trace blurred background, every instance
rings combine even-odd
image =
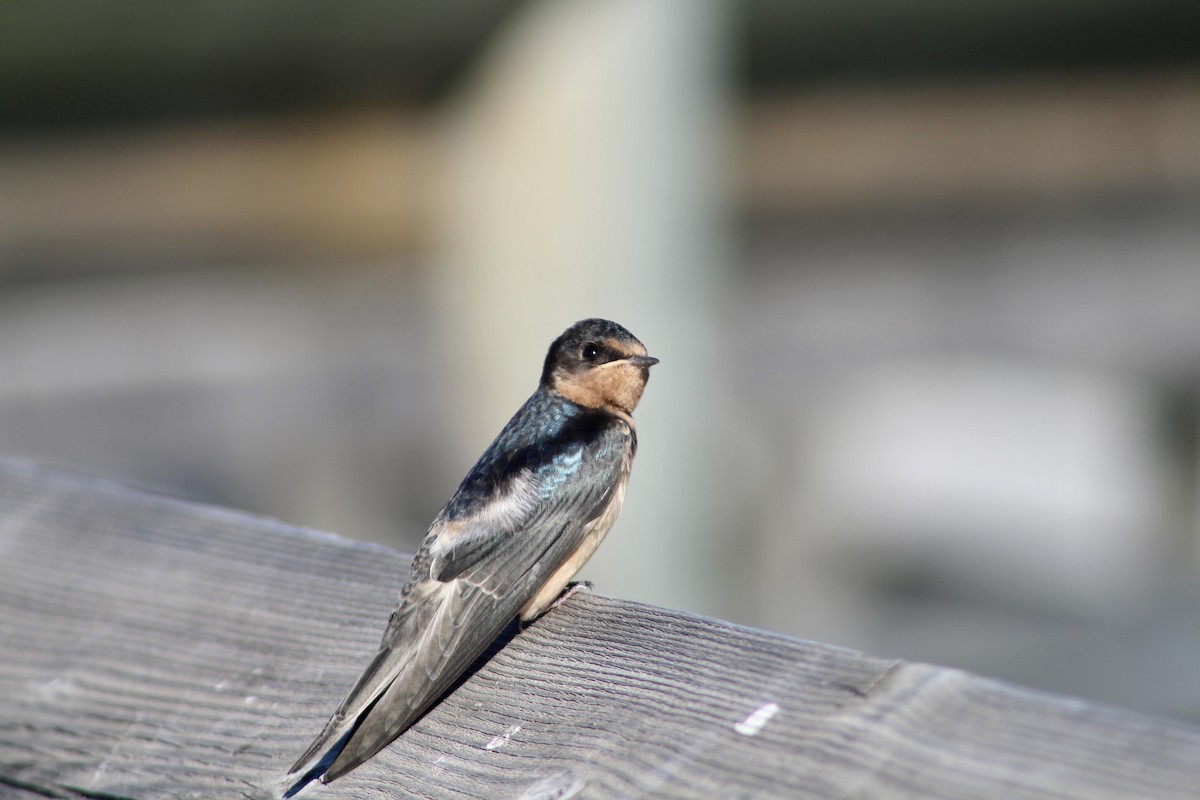
[[[585,573],[603,593],[676,607],[886,656],[923,660],[1200,723],[1200,200],[1200,6],[1188,0],[775,1],[663,0],[512,1],[256,0],[180,3],[145,0],[8,0],[0,5],[0,451],[411,550],[478,454],[536,384],[546,345],[575,319],[603,315],[625,324],[661,359],[638,412],[641,448],[623,517]]]

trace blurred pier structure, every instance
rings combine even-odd
[[[1200,9],[1193,3],[877,3],[561,2],[416,4],[251,2],[178,7],[139,0],[62,4],[6,3],[0,37],[0,452],[125,479],[161,491],[411,549],[475,456],[533,386],[544,346],[576,317],[602,314],[627,324],[663,361],[639,411],[642,447],[625,514],[587,575],[607,594],[705,613],[893,657],[928,661],[1198,722],[1200,717],[1200,383]]]

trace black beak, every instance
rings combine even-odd
[[[659,359],[647,355],[645,356],[631,356],[624,360],[637,367],[648,368],[660,362]]]

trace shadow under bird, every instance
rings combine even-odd
[[[436,518],[419,548],[377,654],[321,732],[288,773],[289,798],[315,778],[328,783],[365,762],[416,722],[461,676],[515,617],[529,622],[552,606],[610,529],[622,505],[637,439],[632,416],[656,360],[626,328],[603,319],[586,319],[571,326],[550,345],[538,387],[482,455]]]

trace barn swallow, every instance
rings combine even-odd
[[[530,622],[553,604],[600,543],[619,514],[637,444],[633,414],[656,360],[626,328],[604,319],[587,319],[574,324],[550,344],[538,386],[476,463],[432,523],[413,561],[377,654],[321,732],[289,772],[289,798],[315,777],[327,784],[363,763],[405,731],[440,698],[514,618]]]

